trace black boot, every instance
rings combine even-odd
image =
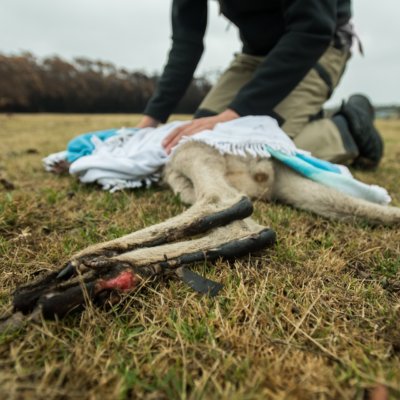
[[[346,103],[343,104],[341,108],[336,114],[336,116],[343,116],[348,124],[349,131],[357,146],[359,151],[359,155],[355,160],[353,164],[354,167],[366,170],[376,169],[383,155],[383,141],[380,134],[374,125],[375,113],[374,108],[367,97],[361,94],[357,94],[351,96]]]

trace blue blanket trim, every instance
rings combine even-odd
[[[318,176],[325,173],[329,176],[331,174],[341,174],[339,168],[331,168],[333,164],[307,156],[297,153],[295,156],[287,155],[279,151],[277,151],[268,146],[266,146],[267,151],[271,154],[271,156],[277,159],[302,175],[310,179],[319,181]],[[323,168],[318,167],[323,163]]]
[[[341,174],[342,172],[340,168],[338,166],[327,161],[316,158],[309,155],[302,154],[297,152],[296,157],[319,169],[335,173],[337,173]]]
[[[120,129],[110,129],[108,130],[91,132],[84,134],[78,136],[71,140],[67,145],[67,160],[71,163],[75,161],[80,157],[92,154],[94,146],[91,140],[94,136],[98,138],[103,141],[113,136],[115,136]]]
[[[359,181],[350,176],[344,175],[338,167],[331,163],[298,153],[294,156],[287,155],[279,151],[274,150],[268,146],[266,146],[267,151],[274,157],[298,173],[314,181],[337,190],[353,197],[359,198],[379,204],[386,204],[391,201],[387,192],[380,188],[370,186]]]

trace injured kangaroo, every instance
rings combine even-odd
[[[216,295],[223,286],[190,272],[190,265],[199,261],[236,257],[260,250],[275,243],[275,232],[268,227],[262,226],[250,218],[253,208],[250,199],[260,199],[266,201],[276,201],[329,218],[343,220],[363,219],[372,224],[394,225],[400,223],[400,208],[380,205],[352,197],[302,177],[276,160],[224,155],[204,143],[188,142],[178,148],[164,170],[164,179],[174,192],[180,194],[182,201],[192,205],[183,213],[157,225],[151,226],[117,239],[89,247],[74,255],[65,266],[31,284],[18,288],[14,294],[13,314],[4,319],[3,325],[11,325],[17,321],[42,316],[46,318],[59,318],[72,311],[81,308],[90,299],[96,304],[103,304],[110,299],[111,293],[132,291],[150,278],[174,275],[188,284],[198,292]]]

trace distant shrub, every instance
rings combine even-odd
[[[88,113],[139,113],[143,111],[154,90],[158,76],[147,76],[144,72],[132,71],[117,67],[107,62],[89,60],[85,58],[75,58],[71,63],[57,56],[40,59],[29,53],[22,53],[18,55],[6,55],[0,54],[0,112],[43,112]],[[204,77],[193,80],[184,98],[174,112],[181,113],[193,113],[210,88],[210,84]]]

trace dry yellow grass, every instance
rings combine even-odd
[[[197,265],[196,269],[214,279],[225,283],[225,288],[216,299],[202,298],[175,280],[163,283],[126,297],[120,305],[109,311],[91,309],[60,322],[44,322],[17,332],[0,335],[0,399],[178,399],[362,399],[368,389],[384,383],[389,389],[393,399],[400,397],[400,229],[374,228],[365,225],[333,222],[285,206],[256,203],[255,219],[271,226],[278,232],[279,243],[276,247],[246,259]],[[14,183],[16,189],[10,190],[0,184],[0,312],[8,307],[12,290],[18,285],[33,279],[42,271],[59,267],[74,252],[92,243],[121,235],[165,219],[182,211],[185,207],[167,190],[156,189],[124,192],[111,195],[96,188],[80,186],[71,176],[57,177],[43,171],[40,159],[51,152],[61,150],[70,138],[85,131],[134,124],[136,117],[124,115],[15,115],[11,117],[0,115],[0,177]],[[400,167],[400,121],[387,121],[379,124],[384,133],[387,149],[381,168],[375,173],[357,173],[358,177],[368,182],[377,182],[389,189],[396,205],[400,205],[399,171]]]

